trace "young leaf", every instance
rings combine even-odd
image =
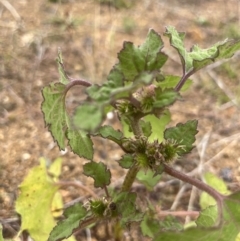
[[[68,130],[67,135],[68,140],[69,138],[69,144],[73,152],[80,156],[81,157],[83,157],[89,160],[92,160],[93,158],[93,153],[94,153],[92,140],[91,139],[84,131],[80,130]]]
[[[47,174],[47,172],[44,162],[42,165],[35,167],[31,169],[28,175],[20,185],[21,192],[16,202],[15,206],[16,210],[21,216],[21,231],[27,230],[32,238],[37,241],[43,240],[47,240],[50,232],[55,225],[55,222],[51,210],[52,201],[54,196],[58,189],[58,187],[52,182],[50,178]]]
[[[127,169],[131,168],[134,163],[134,159],[132,155],[130,154],[125,154],[118,162],[121,167]]]
[[[85,208],[81,203],[78,203],[74,205],[69,207],[64,211],[64,215],[66,218],[65,220],[59,221],[52,231],[51,231],[48,241],[55,241],[62,240],[71,236],[74,229],[78,227],[79,226],[81,221],[82,221],[86,218],[87,214],[87,210]]]
[[[167,57],[164,53],[160,52],[163,47],[163,43],[160,36],[154,30],[150,30],[146,39],[144,43],[139,47],[134,46],[132,42],[125,42],[123,48],[118,55],[119,63],[117,67],[123,74],[127,81],[134,81],[135,77],[142,72],[146,71],[150,71],[159,70],[163,66],[167,59]]]
[[[111,174],[109,169],[107,169],[106,165],[101,162],[100,163],[92,162],[88,162],[90,163],[86,163],[83,167],[84,173],[84,175],[92,177],[94,180],[94,185],[97,189],[99,187],[103,188],[108,185],[110,184]]]
[[[65,149],[65,142],[64,144],[65,137],[65,133],[69,125],[69,119],[66,112],[65,107],[65,96],[64,98],[65,85],[60,83],[51,83],[51,84],[43,88],[42,92],[44,99],[44,100],[42,104],[42,110],[44,114],[44,117],[46,125],[51,133],[54,139],[57,143],[58,144],[60,149],[63,150]]]
[[[136,177],[138,181],[144,184],[148,190],[148,191],[152,191],[155,186],[159,181],[161,178],[161,176],[159,175],[155,175],[153,171],[149,169],[147,171],[143,170],[140,170],[137,175]]]
[[[195,135],[198,133],[197,128],[197,121],[195,120],[191,120],[193,121],[188,121],[184,124],[180,123],[178,123],[176,127],[172,127],[165,130],[164,135],[164,139],[167,140],[167,139],[174,140],[178,143],[184,147],[181,149],[179,149],[178,154],[181,155],[188,153],[193,149],[193,144],[195,141]]]
[[[109,126],[104,126],[100,127],[100,128],[96,134],[95,132],[95,135],[99,135],[103,137],[104,138],[106,138],[115,142],[116,143],[121,143],[121,141],[120,141],[123,136],[123,133],[121,131],[113,129],[113,127]]]

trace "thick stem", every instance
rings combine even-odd
[[[140,168],[137,164],[135,164],[129,169],[128,173],[127,173],[122,186],[122,191],[128,191],[130,190],[133,183]],[[143,135],[142,130],[139,123],[139,118],[136,117],[136,118],[131,119],[131,127],[135,136],[139,136],[138,137]]]
[[[139,119],[140,121],[139,117],[135,117],[131,119],[130,122],[132,130],[135,136],[141,137],[139,136],[143,135],[143,133],[139,123]]]
[[[126,175],[126,176],[122,185],[122,189],[121,189],[123,192],[128,191],[130,190],[133,183],[140,168],[139,167],[139,166],[135,164],[136,165],[134,165],[131,167]]]
[[[218,223],[219,225],[221,221],[223,216],[223,202],[224,196],[217,191],[213,188],[197,179],[196,179],[176,170],[165,164],[163,164],[164,166],[164,172],[178,179],[188,183],[194,186],[203,191],[204,191],[210,195],[216,200],[217,204],[219,217]]]

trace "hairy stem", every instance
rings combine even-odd
[[[139,122],[141,117],[137,115],[136,115],[130,119],[130,124],[133,132],[136,138],[137,135],[139,137],[143,135],[142,129]]]
[[[122,191],[128,191],[130,190],[133,183],[140,168],[138,165],[134,164],[129,170],[128,173],[127,173],[122,186]],[[143,135],[143,133],[139,123],[139,118],[136,117],[131,120],[131,127],[133,131],[134,135],[139,137],[139,136]]]
[[[134,181],[139,170],[140,169],[138,165],[136,165],[136,164],[132,166],[129,170],[126,176],[122,185],[122,189],[120,189],[124,192],[125,191],[129,191]]]
[[[164,166],[164,172],[178,179],[188,183],[194,186],[203,191],[204,191],[210,195],[216,200],[217,204],[219,217],[218,223],[219,225],[221,221],[223,216],[223,202],[224,196],[217,191],[213,188],[197,179],[196,179],[185,174],[176,170],[165,164],[163,164]]]

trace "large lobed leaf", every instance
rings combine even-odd
[[[32,238],[36,241],[40,241],[47,240],[50,232],[55,225],[55,222],[51,211],[52,203],[54,196],[58,189],[58,188],[49,177],[45,166],[45,162],[42,162],[42,164],[38,166],[31,169],[29,173],[20,186],[21,193],[17,199],[15,207],[17,212],[21,215],[21,231],[27,230]]]
[[[71,147],[72,151],[78,155],[87,159],[92,160],[93,156],[93,144],[89,136],[83,131],[73,129],[70,123],[70,118],[66,110],[65,103],[65,90],[66,86],[61,83],[52,83],[44,88],[42,92],[43,94],[44,100],[42,104],[42,109],[44,116],[45,122],[49,129],[54,139],[58,144],[60,149],[63,150],[65,149],[65,139],[68,138],[70,147]],[[76,117],[76,121],[81,121],[81,117],[80,120]]]

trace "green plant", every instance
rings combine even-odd
[[[184,48],[184,33],[179,33],[171,26],[166,28],[165,36],[169,38],[171,46],[175,48],[179,55],[182,66],[182,76],[167,75],[162,73],[161,69],[167,61],[167,55],[162,51],[163,42],[159,34],[150,29],[145,42],[137,48],[132,42],[125,42],[122,49],[118,54],[118,62],[111,70],[106,81],[101,85],[92,84],[86,80],[78,79],[73,80],[66,75],[60,52],[58,58],[60,78],[59,82],[50,84],[43,89],[43,97],[42,110],[44,114],[45,122],[58,146],[63,150],[67,144],[71,147],[72,151],[79,156],[89,160],[83,167],[83,174],[93,178],[95,187],[103,189],[105,194],[100,199],[91,199],[87,204],[78,203],[66,209],[63,214],[65,218],[57,223],[50,234],[48,241],[61,240],[70,236],[76,231],[102,220],[107,220],[113,223],[115,229],[114,240],[122,240],[122,229],[129,227],[131,223],[135,222],[139,223],[143,234],[151,237],[154,241],[175,240],[207,240],[234,240],[240,231],[240,192],[225,196],[209,185],[175,170],[171,165],[176,159],[185,155],[193,150],[197,128],[198,120],[190,120],[185,123],[179,123],[174,127],[166,128],[169,118],[169,107],[181,98],[181,92],[190,82],[189,77],[202,68],[220,59],[229,58],[240,48],[240,41],[227,40],[218,43],[207,49],[202,49],[195,45],[190,52]],[[185,230],[179,221],[172,217],[168,217],[164,220],[158,220],[155,214],[154,209],[150,204],[147,210],[138,207],[136,200],[138,194],[130,190],[137,176],[150,190],[159,180],[163,172],[190,184],[205,192],[216,200],[216,205],[210,206],[203,210],[196,221],[196,226]],[[97,136],[115,142],[125,153],[118,162],[120,166],[128,170],[120,190],[110,190],[111,178],[111,172],[105,163],[93,161],[94,149],[92,139]],[[77,84],[86,87],[87,99],[77,108],[73,117],[68,114],[65,104],[66,93]],[[112,126],[102,125],[108,111],[115,111],[123,127],[123,131],[115,130]],[[52,187],[45,191],[47,195],[52,197],[57,188],[51,181]],[[43,187],[50,180],[46,177],[42,182]]]

